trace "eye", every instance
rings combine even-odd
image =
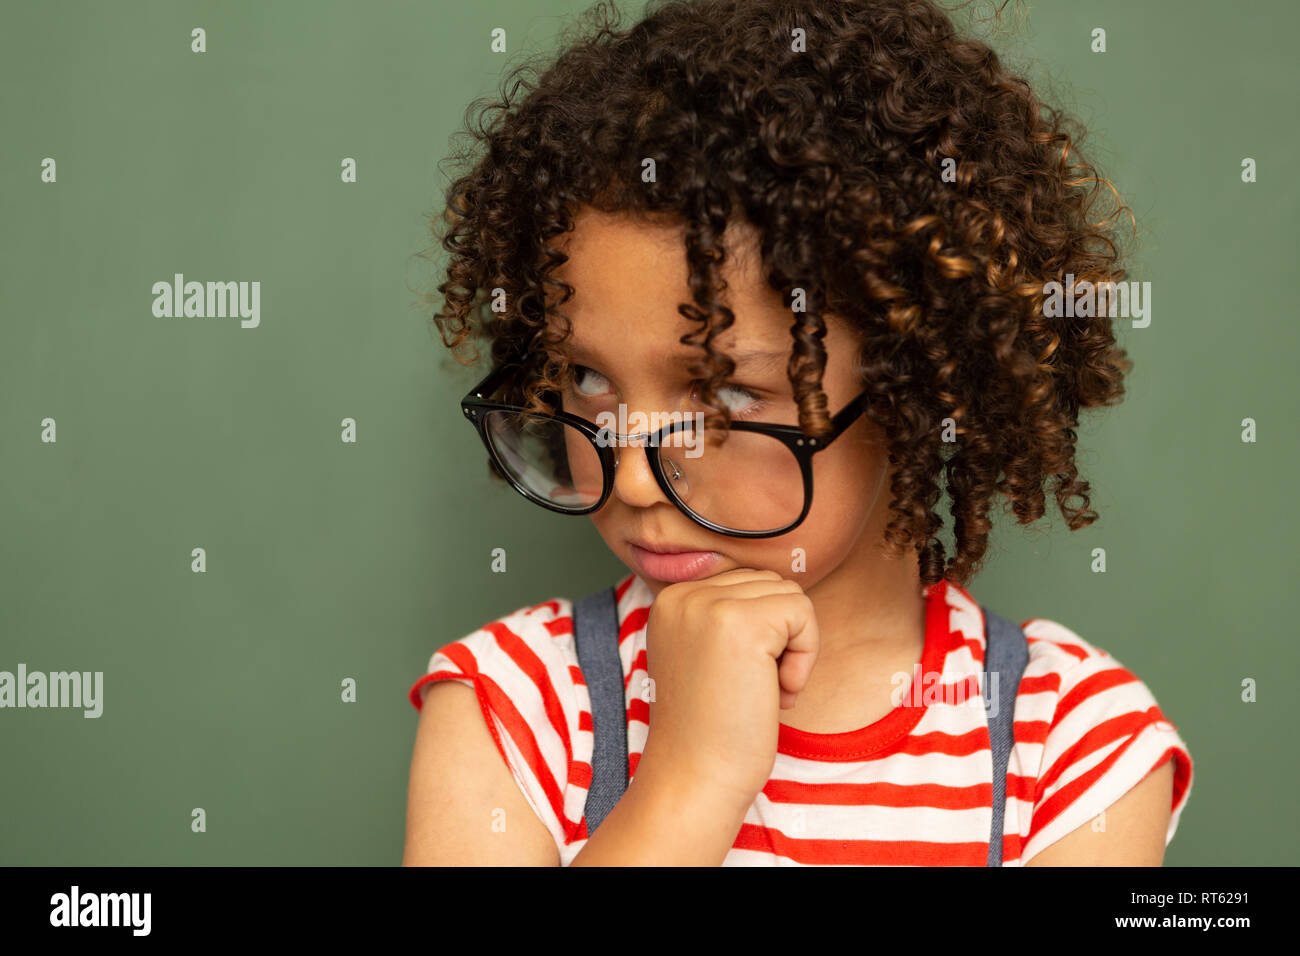
[[[730,411],[733,416],[745,417],[754,415],[766,407],[766,402],[753,392],[738,385],[723,385],[716,390],[717,397]],[[699,393],[699,382],[693,388],[693,396],[698,399]]]
[[[580,365],[572,365],[569,377],[577,394],[588,396],[596,396],[604,394],[610,391],[610,383],[606,378],[591,368]]]

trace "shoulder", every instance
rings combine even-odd
[[[572,683],[571,667],[577,663],[572,630],[572,603],[568,598],[554,597],[542,602],[523,606],[486,623],[469,633],[438,648],[430,658],[425,672],[411,687],[408,696],[413,706],[421,709],[424,692],[431,683],[445,679],[455,679],[467,684],[479,684],[480,693],[492,698],[502,694],[516,702],[531,696],[545,697],[561,693]]]
[[[459,679],[467,684],[477,676],[496,683],[502,689],[517,687],[527,692],[529,685],[546,694],[546,685],[558,691],[582,683],[573,625],[573,599],[554,597],[538,603],[522,606],[437,649],[430,658],[426,671],[411,687],[408,695],[413,707],[421,708],[425,688],[437,679]],[[644,628],[652,601],[649,590],[641,579],[629,573],[612,585],[617,606],[620,640]]]
[[[407,695],[414,708],[422,709],[427,688],[438,681],[452,680],[473,687],[485,722],[498,752],[532,808],[551,833],[564,858],[581,831],[593,742],[590,698],[580,668],[573,628],[573,599],[556,597],[515,609],[436,649],[423,674],[412,684]],[[639,600],[644,584],[629,574],[615,585],[621,636],[636,631],[639,616],[649,609]]]
[[[1028,642],[1029,657],[1016,700],[1015,735],[1028,790],[1021,795],[1032,803],[1032,818],[1022,856],[1022,863],[1079,826],[1094,820],[1166,761],[1174,764],[1174,790],[1165,845],[1172,839],[1192,785],[1192,757],[1177,728],[1163,712],[1149,687],[1111,654],[1053,619],[1033,618],[1021,623]]]
[[[1126,714],[1131,716],[1130,724],[1157,724],[1172,727],[1158,706],[1148,686],[1106,650],[1086,640],[1073,630],[1053,620],[1033,617],[1021,624],[1028,642],[1028,660],[1019,692],[1020,696],[1040,697],[1039,703],[1051,705],[1050,729],[1058,729],[1075,715]]]
[[[573,652],[570,600],[559,597],[519,607],[438,648],[431,656],[424,672],[408,690],[408,699],[415,708],[422,711],[427,688],[440,681],[456,681],[472,688],[496,749],[532,809],[547,828],[559,848],[569,840],[574,824],[566,794],[570,785],[573,745],[584,703],[575,692],[576,658]]]

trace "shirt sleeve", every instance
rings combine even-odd
[[[1032,819],[1021,859],[1022,864],[1072,831],[1092,821],[1166,761],[1174,761],[1174,778],[1171,813],[1165,837],[1166,847],[1175,834],[1182,811],[1190,795],[1193,765],[1189,751],[1174,725],[1166,719],[1149,688],[1118,661],[1055,622],[1038,621],[1027,632],[1042,641],[1034,651],[1057,655],[1069,662],[1060,669],[1059,692],[1044,742],[1041,763],[1034,791]]]
[[[431,657],[425,674],[414,683],[408,694],[411,704],[421,710],[427,687],[438,680],[454,680],[474,688],[485,721],[498,750],[529,805],[550,832],[561,850],[574,839],[582,818],[582,792],[575,793],[573,742],[581,708],[574,692],[576,657],[568,629],[569,603],[558,599],[528,608],[522,608],[438,649]]]

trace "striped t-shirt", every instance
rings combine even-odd
[[[861,729],[835,734],[809,733],[781,724],[773,772],[749,809],[724,865],[986,865],[990,832],[993,771],[986,712],[979,694],[986,636],[979,606],[964,588],[944,580],[926,589],[926,632],[919,672],[926,677],[889,714]],[[1193,762],[1175,726],[1165,718],[1148,688],[1115,659],[1057,622],[1036,618],[1023,622],[1030,656],[1014,707],[1014,742],[1007,773],[1003,865],[1020,865],[1083,824],[1104,825],[1103,811],[1169,758],[1174,760],[1174,789],[1166,845],[1172,838],[1191,789]],[[532,809],[551,832],[563,866],[571,862],[588,839],[584,808],[592,773],[593,736],[590,703],[575,651],[570,600],[559,598],[515,611],[436,651],[408,697],[418,710],[430,682],[452,678],[474,688],[495,743]],[[633,776],[648,736],[646,626],[653,595],[641,577],[629,574],[616,587],[627,718],[629,772]]]

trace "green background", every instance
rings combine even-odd
[[[450,364],[416,292],[433,290],[438,260],[422,258],[446,180],[438,166],[467,105],[524,55],[547,50],[580,2],[6,2],[0,52],[3,101],[0,318],[0,669],[104,671],[105,715],[90,721],[74,710],[0,710],[0,862],[14,864],[394,864],[401,860],[408,765],[417,715],[405,696],[435,648],[515,608],[559,595],[577,597],[626,573],[588,523],[549,514],[487,479],[482,451],[455,404],[478,373]],[[1298,677],[1293,578],[1297,328],[1294,287],[1299,188],[1285,165],[1300,153],[1295,121],[1297,4],[1075,1],[1027,3],[1014,32],[991,41],[1091,130],[1082,148],[1135,211],[1142,241],[1129,278],[1153,282],[1152,325],[1119,333],[1136,364],[1125,404],[1084,419],[1079,463],[1102,521],[1071,535],[1059,515],[1028,531],[1004,520],[972,593],[1010,618],[1051,617],[1115,656],[1145,681],[1191,748],[1196,779],[1166,864],[1296,864],[1294,731],[1284,704]],[[261,281],[261,328],[240,329],[237,319],[155,319],[150,286],[179,272],[196,281]],[[490,52],[489,30],[506,28],[509,54]],[[340,182],[341,158],[357,158],[359,182]],[[358,420],[358,444],[339,441],[342,418]],[[1089,52],[1094,26],[1108,30],[1108,53]],[[190,572],[191,548],[207,548],[207,573]],[[57,419],[58,444],[40,442],[40,421]],[[1240,182],[1244,156],[1258,160],[1258,183]],[[1089,571],[1092,548],[1106,548],[1108,573]],[[358,702],[340,703],[342,678],[357,679]],[[189,52],[193,27],[207,29],[207,53]],[[507,549],[508,573],[489,572],[494,547]],[[190,832],[191,808],[207,810],[207,833]],[[44,157],[57,159],[57,184],[39,181]],[[1244,417],[1258,421],[1258,444],[1240,441]],[[1242,679],[1258,680],[1258,703],[1241,702]]]

